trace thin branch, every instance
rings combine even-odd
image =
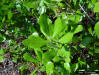
[[[79,5],[81,9],[90,20],[94,25],[95,23],[95,22],[87,13],[81,5],[80,3]]]
[[[67,2],[65,2],[66,5],[71,8],[70,4]]]

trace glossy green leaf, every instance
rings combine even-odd
[[[68,15],[68,18],[67,19],[71,21],[70,24],[71,24],[75,23],[73,24],[77,23],[76,24],[80,22],[82,20],[82,16],[80,15]]]
[[[97,1],[98,0],[91,0],[92,4],[95,4]]]
[[[58,62],[62,59],[58,56],[55,56],[53,59],[54,62]]]
[[[26,53],[23,55],[24,59],[25,60],[31,62],[32,62],[36,63],[37,61],[31,54],[27,53]]]
[[[41,49],[40,51],[36,50],[35,49],[36,56],[37,54],[37,59],[40,61],[42,61],[42,55],[43,51]]]
[[[78,25],[75,30],[74,33],[74,34],[79,32],[83,30],[83,26],[82,25]]]
[[[42,6],[39,11],[41,13],[39,14],[44,14],[46,11],[46,7],[44,6]]]
[[[46,14],[42,14],[39,19],[40,29],[43,34],[47,37],[52,36],[53,32],[53,25],[51,21]]]
[[[98,21],[95,25],[94,29],[97,36],[99,39],[99,23]]]
[[[73,33],[69,32],[67,33],[61,38],[60,38],[59,42],[64,43],[70,43],[72,41]]]
[[[81,66],[86,64],[86,62],[82,61],[80,57],[78,58],[78,62]]]
[[[39,1],[31,1],[27,2],[29,1],[24,1],[23,4],[25,7],[30,8],[37,8],[39,4]]]
[[[94,10],[94,12],[99,12],[99,3],[98,1],[95,5]]]
[[[63,46],[62,48],[58,50],[58,52],[59,56],[67,58],[70,57],[70,52]]]
[[[57,20],[56,18],[54,29],[53,37],[55,37],[59,36],[62,31],[64,31],[64,30],[66,26],[64,20],[63,20],[59,18]]]
[[[64,63],[64,68],[69,71],[72,70],[70,68],[70,64],[68,63]]]
[[[46,36],[47,35],[49,35],[49,31],[48,22],[48,18],[46,14],[42,14],[39,19],[40,29],[42,33]]]
[[[36,37],[32,35],[27,39],[23,40],[23,42],[22,43],[30,48],[39,48],[49,43],[48,42],[48,41],[43,39],[39,37]]]
[[[65,62],[70,63],[71,61],[70,57],[68,55],[65,59]]]
[[[46,65],[46,69],[47,75],[51,75],[53,73],[54,65],[52,62],[48,62]]]

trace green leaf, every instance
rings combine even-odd
[[[95,25],[94,29],[97,36],[99,39],[99,23],[98,21]]]
[[[23,40],[23,42],[22,43],[30,48],[39,48],[49,43],[47,42],[49,41],[42,39],[42,38],[31,35],[28,39]]]
[[[22,73],[25,69],[26,70],[29,68],[25,65],[22,65],[22,67],[21,65],[19,69],[21,70]]]
[[[45,72],[46,71],[46,67],[45,66],[41,66],[40,70],[41,72]]]
[[[26,53],[23,55],[24,59],[25,60],[31,62],[32,62],[36,63],[37,61],[33,56],[28,53]]]
[[[95,53],[99,53],[99,47],[96,47],[95,49]]]
[[[5,54],[6,50],[0,49],[0,55],[1,55]]]
[[[79,32],[83,30],[83,26],[82,25],[78,25],[75,30],[74,33],[74,34]]]
[[[59,42],[64,43],[70,43],[72,41],[73,33],[69,32],[67,33],[61,38],[60,38]]]
[[[98,1],[95,5],[94,10],[94,12],[99,12],[99,3]]]
[[[69,71],[72,70],[70,68],[70,64],[68,63],[64,63],[64,68]]]
[[[62,59],[58,56],[55,56],[53,59],[54,62],[58,62]]]
[[[40,29],[42,33],[46,36],[46,35],[50,35],[49,34],[48,22],[47,18],[48,18],[46,14],[42,14],[39,19]]]
[[[42,14],[39,19],[40,29],[43,34],[48,38],[48,36],[52,36],[53,32],[53,25],[51,21],[46,14]]]
[[[92,4],[94,4],[98,1],[95,0],[91,0]]]
[[[73,0],[74,4],[75,6],[77,2],[77,0]]]
[[[46,65],[46,69],[47,75],[51,75],[53,72],[54,68],[54,64],[52,62],[48,62]]]
[[[78,58],[78,62],[81,66],[86,64],[86,62],[82,61],[80,57]]]
[[[68,55],[65,59],[65,62],[70,63],[71,61],[70,57]]]
[[[0,56],[0,62],[3,62],[4,60],[4,56]]]
[[[79,67],[78,63],[74,63],[76,64],[72,64],[71,69],[75,72],[78,68]]]
[[[41,49],[40,51],[36,50],[35,51],[36,56],[37,54],[37,59],[40,61],[42,61],[42,55],[43,51]]]
[[[55,1],[59,2],[63,0],[52,0],[50,1]]]
[[[82,16],[80,15],[68,15],[68,18],[66,18],[72,22],[68,22],[71,24],[75,24],[76,22],[76,24],[80,22],[82,20]]]
[[[59,66],[55,66],[55,68],[57,71],[55,72],[63,72],[64,68],[63,67],[58,65]],[[58,75],[57,73],[56,75]]]
[[[70,53],[66,47],[65,49],[64,45],[62,48],[58,50],[58,52],[59,56],[67,58],[70,57]]]
[[[53,37],[55,37],[59,36],[62,31],[64,31],[64,30],[66,27],[64,20],[63,20],[59,18],[57,20],[56,18],[54,29]]]
[[[93,34],[92,28],[90,27],[89,26],[88,30],[91,35]]]
[[[9,11],[8,14],[8,19],[10,20],[11,19],[13,15],[11,11]]]
[[[91,3],[90,4],[89,2],[88,7],[90,10],[93,6],[93,4]]]
[[[41,13],[39,14],[44,14],[46,11],[46,7],[44,6],[42,6],[39,11]]]
[[[39,1],[28,1],[30,2],[27,1],[23,1],[23,5],[28,8],[37,8],[39,4]]]
[[[56,54],[55,50],[50,50],[47,52],[43,53],[42,60],[43,64],[46,64],[52,59],[56,56]]]

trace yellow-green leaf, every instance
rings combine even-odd
[[[94,12],[99,12],[99,3],[98,1],[95,5],[94,10]]]
[[[98,21],[95,25],[94,29],[97,36],[99,39],[99,23]]]
[[[65,34],[59,41],[59,42],[64,43],[70,43],[72,41],[73,33],[69,32]]]
[[[78,25],[75,30],[74,33],[74,34],[79,32],[83,30],[83,26],[82,25]]]
[[[47,44],[48,44],[49,41],[43,39],[39,37],[36,37],[32,35],[27,39],[23,40],[23,42],[22,43],[30,48],[39,48]]]

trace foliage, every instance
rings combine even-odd
[[[23,75],[24,75],[24,71],[29,69],[29,63],[33,63],[34,65],[35,70],[31,71],[31,75],[38,75],[38,71],[45,73],[48,75],[73,75],[78,71],[82,70],[87,71],[94,71],[99,70],[99,55],[98,57],[99,49],[99,1],[97,0],[66,0],[17,0],[1,0],[0,5],[0,56],[0,62],[3,62],[6,57],[4,57],[8,54],[10,54],[13,62],[23,63],[21,64],[23,65],[19,68]],[[6,45],[6,47],[2,46]]]

